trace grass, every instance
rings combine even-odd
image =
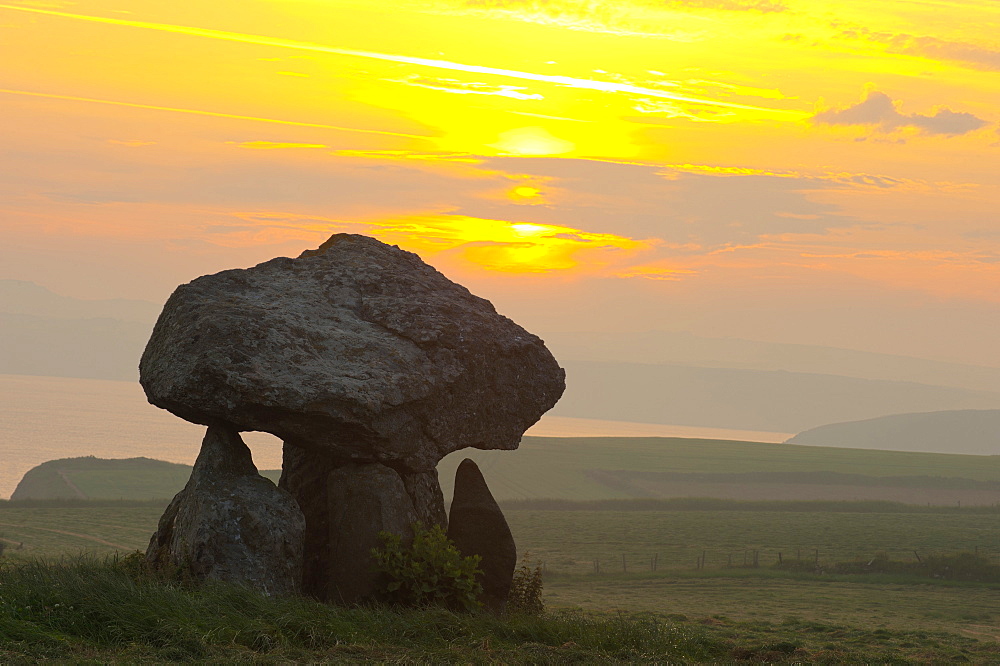
[[[133,558],[99,559],[76,557],[56,563],[30,562],[0,567],[0,661],[56,660],[119,663],[154,661],[221,661],[232,662],[321,661],[415,663],[660,663],[748,661],[841,663],[845,662],[972,661],[983,663],[1000,659],[1000,646],[995,641],[925,630],[850,627],[828,622],[791,619],[777,621],[735,620],[715,614],[699,617],[646,613],[549,612],[540,616],[459,614],[437,609],[403,610],[380,607],[342,609],[299,598],[270,599],[242,587],[223,584],[190,587],[146,573]]]
[[[995,512],[956,511],[944,513],[866,513],[747,510],[731,511],[564,511],[506,510],[506,516],[520,548],[531,552],[549,571],[576,574],[593,573],[596,559],[604,573],[622,572],[622,555],[629,572],[649,571],[655,555],[658,569],[693,570],[702,556],[708,570],[741,564],[756,551],[759,564],[766,566],[776,563],[780,552],[785,560],[819,558],[820,564],[869,559],[882,551],[897,560],[915,560],[914,551],[923,556],[961,551],[977,552],[996,562],[1000,552],[1000,538]]]
[[[922,584],[912,579],[828,575],[800,577],[768,569],[750,571],[674,572],[658,573],[549,576],[546,581],[546,602],[551,606],[579,608],[585,610],[627,610],[632,613],[643,612],[666,617],[680,615],[692,618],[722,616],[737,622],[814,622],[876,629],[929,631],[981,636],[995,641],[1000,639],[1000,601],[997,587],[965,584]]]
[[[8,549],[3,557],[22,559],[59,557],[84,551],[97,554],[108,554],[119,551],[145,550],[165,506],[163,502],[100,502],[50,501],[25,503],[35,506],[19,506],[21,502],[0,503],[0,528],[8,541]],[[25,544],[21,550],[12,550],[10,541]]]
[[[385,608],[338,608],[299,598],[270,599],[237,585],[214,584],[193,588],[157,578],[125,560],[95,560],[80,558],[55,564],[30,563],[2,569],[0,582],[0,658],[132,660],[358,660],[484,663],[526,659],[539,662],[588,661],[710,660],[726,654],[726,642],[709,638],[703,630],[649,619],[602,618],[580,614],[560,614],[544,617],[500,617],[484,614],[456,614],[441,610],[408,611]]]

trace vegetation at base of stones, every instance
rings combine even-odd
[[[382,575],[383,580],[380,592],[391,602],[408,607],[441,606],[452,610],[471,611],[480,607],[481,584],[475,578],[482,573],[478,567],[480,556],[463,557],[438,524],[428,528],[418,521],[413,526],[413,540],[407,546],[399,535],[386,532],[379,533],[384,545],[372,550],[375,566]]]
[[[740,622],[721,617],[616,613],[548,612],[539,616],[456,613],[441,608],[409,609],[365,606],[345,609],[300,597],[268,597],[244,586],[219,582],[187,587],[143,572],[138,558],[67,558],[54,562],[0,563],[0,662],[135,663],[189,661],[217,663],[331,662],[446,663],[727,663],[740,660],[780,663],[996,663],[997,643],[939,631],[858,627],[806,620]]]
[[[1000,566],[988,558],[969,552],[930,555],[926,555],[912,561],[892,560],[886,552],[880,552],[868,560],[818,565],[812,559],[790,560],[774,565],[776,569],[814,573],[818,571],[827,574],[886,574],[907,577],[929,578],[945,580],[990,583],[1000,583]]]
[[[521,562],[514,572],[506,609],[508,613],[532,615],[538,615],[544,612],[542,566],[532,562],[527,552],[522,558]]]

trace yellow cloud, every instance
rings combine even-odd
[[[440,263],[456,262],[465,267],[504,273],[538,274],[562,272],[576,274],[618,274],[629,262],[661,245],[657,239],[635,239],[613,234],[593,233],[564,226],[443,214],[431,214],[377,219],[343,220],[287,213],[264,212],[235,214],[241,219],[262,226],[251,232],[241,228],[234,232],[242,243],[249,238],[295,238],[307,236],[323,237],[335,232],[363,233],[427,257],[438,257]],[[229,242],[219,237],[219,245]]]

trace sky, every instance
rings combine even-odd
[[[357,0],[77,1],[0,1],[0,277],[33,281],[76,298],[135,298],[162,302],[176,285],[204,274],[300,253],[338,232],[364,233],[412,251],[534,332],[674,330],[709,336],[823,345],[1000,366],[1000,106],[1000,4],[992,0],[949,1],[687,0],[388,0],[378,3]]]

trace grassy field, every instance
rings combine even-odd
[[[819,548],[821,566],[868,557],[881,550],[898,559],[968,549],[996,558],[1000,550],[996,513],[952,510],[916,513],[850,513],[834,511],[763,511],[746,508],[739,511],[612,511],[507,509],[507,517],[520,549],[546,564],[545,598],[549,608],[578,615],[551,617],[547,625],[520,625],[514,630],[443,614],[429,621],[405,613],[373,619],[386,633],[351,628],[346,636],[311,639],[307,646],[281,632],[305,616],[326,618],[342,630],[355,620],[324,609],[287,611],[295,618],[253,620],[228,607],[229,620],[250,636],[259,631],[271,637],[249,645],[208,626],[176,628],[185,637],[179,653],[167,643],[150,646],[139,640],[121,653],[117,644],[105,648],[64,640],[42,642],[55,658],[192,658],[228,660],[337,659],[492,663],[522,659],[537,662],[765,659],[772,661],[949,661],[1000,662],[1000,584],[972,584],[883,576],[814,575],[777,570],[772,566],[780,549],[786,559],[801,549],[803,559],[814,557]],[[99,555],[144,548],[163,509],[163,503],[61,503],[36,506],[0,503],[0,532],[8,547],[0,562],[8,566],[42,556],[52,560],[85,552]],[[760,568],[727,567],[729,553],[738,558],[757,549]],[[43,657],[26,643],[16,652],[0,639],[0,657]],[[581,641],[585,631],[610,634]],[[0,618],[9,602],[0,590]],[[668,649],[670,632],[684,639]],[[163,621],[168,628],[182,621],[173,615]],[[601,573],[594,573],[593,560],[601,562]],[[656,555],[657,571],[651,571],[650,558]],[[704,552],[707,566],[695,568]],[[319,631],[312,623],[300,632]],[[620,571],[624,552],[627,572]]]
[[[971,550],[1000,561],[1000,514],[974,510],[904,513],[752,510],[754,503],[746,503],[747,510],[639,511],[568,511],[507,508],[506,515],[521,552],[530,552],[535,560],[545,563],[547,573],[592,574],[597,559],[603,573],[622,572],[622,554],[628,573],[647,572],[655,555],[658,569],[689,571],[703,555],[707,569],[739,565],[756,550],[760,566],[776,563],[780,552],[785,559],[815,559],[818,550],[819,564],[869,558],[882,551],[897,559],[914,559],[914,551],[921,555]],[[157,502],[95,503],[65,501],[24,507],[17,502],[0,503],[0,534],[8,545],[7,557],[48,557],[83,551],[98,553],[144,549],[166,504]]]
[[[269,599],[242,587],[219,584],[190,587],[150,574],[130,560],[99,561],[76,558],[52,564],[4,565],[0,570],[0,662],[35,662],[39,661],[121,663],[192,661],[218,663],[335,662],[506,664],[767,662],[772,663],[867,663],[956,662],[995,663],[1000,656],[1000,644],[984,636],[966,636],[940,631],[847,625],[794,619],[739,621],[716,615],[699,619],[643,613],[556,611],[537,616],[450,613],[442,610],[406,610],[378,607],[345,609],[296,598]]]
[[[759,511],[555,511],[517,510],[506,514],[521,550],[527,550],[551,572],[578,574],[592,573],[597,559],[603,572],[622,572],[622,555],[628,572],[649,571],[654,556],[659,569],[692,570],[702,556],[708,569],[742,565],[756,550],[758,563],[765,567],[777,562],[779,553],[786,559],[819,559],[819,564],[870,558],[883,551],[895,559],[914,559],[914,551],[921,555],[961,551],[975,551],[1000,560],[1000,514],[975,512],[919,513],[862,513]]]
[[[945,513],[861,513],[760,511],[562,511],[508,510],[506,514],[520,551],[545,564],[547,602],[552,606],[596,611],[614,609],[647,612],[666,617],[680,613],[690,618],[725,617],[732,621],[809,622],[956,631],[993,637],[1000,632],[1000,585],[971,586],[931,580],[915,581],[874,576],[798,575],[773,569],[779,551],[787,561],[798,556],[813,561],[818,549],[820,568],[842,561],[868,560],[882,550],[895,559],[914,559],[913,551],[925,556],[969,549],[1000,562],[1000,535],[995,514],[952,511]],[[9,504],[0,509],[0,531],[8,546],[4,560],[21,562],[36,557],[54,558],[86,552],[105,555],[117,550],[144,550],[164,507],[160,504],[19,507]],[[729,567],[730,559],[738,566],[756,550],[760,568]],[[700,557],[705,556],[704,568],[696,569]],[[594,560],[600,562],[600,574],[595,573]]]

